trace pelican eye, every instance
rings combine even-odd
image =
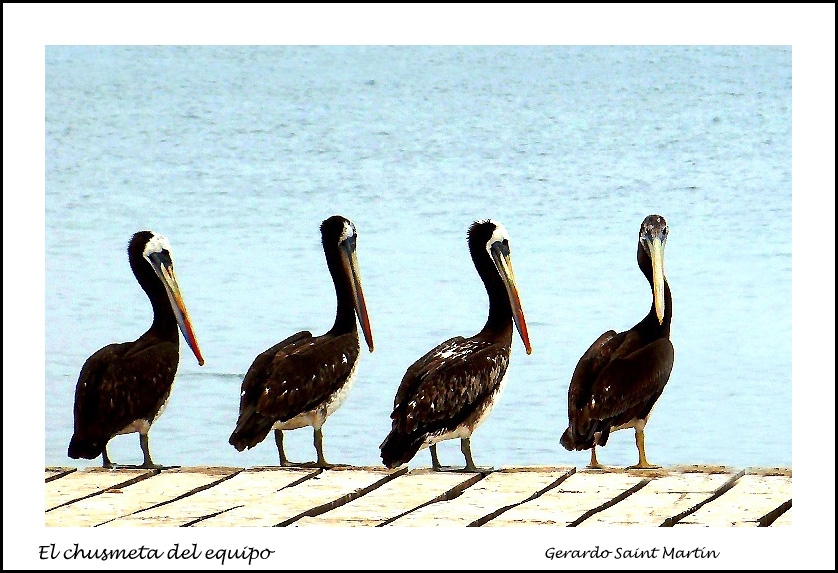
[[[496,245],[498,249],[503,255],[508,257],[510,252],[509,241],[505,239],[495,241],[493,244]]]
[[[343,227],[343,229],[339,238],[339,242],[343,243],[350,239],[354,238],[356,235],[356,231],[354,226],[352,223],[346,222]]]

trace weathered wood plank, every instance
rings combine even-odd
[[[74,502],[92,495],[98,495],[110,488],[124,485],[128,482],[145,479],[157,474],[161,470],[131,469],[112,470],[103,468],[88,468],[70,474],[60,479],[45,483],[46,512],[50,512],[66,504]]]
[[[484,527],[512,526],[517,525],[552,525],[569,526],[589,512],[611,501],[633,488],[640,487],[651,478],[619,472],[603,472],[595,470],[585,470],[574,473],[557,487],[532,500],[511,509],[485,524]]]
[[[325,471],[321,474],[298,485],[265,495],[248,501],[242,506],[196,523],[193,527],[204,527],[273,526],[303,517],[305,513],[317,507],[357,493],[367,488],[382,485],[391,478],[392,471],[380,469],[337,468]]]
[[[668,475],[656,478],[646,486],[618,503],[595,514],[581,523],[580,527],[593,526],[618,526],[637,525],[655,527],[661,526],[667,519],[684,511],[706,499],[731,478],[732,474],[714,474],[689,473]]]
[[[101,494],[83,499],[46,513],[46,526],[52,526],[96,526],[153,506],[157,504],[167,502],[217,481],[239,470],[232,468],[191,468],[187,471],[176,468],[163,470],[158,474],[123,488],[113,487],[109,488]]]
[[[292,526],[334,525],[347,526],[377,526],[430,502],[436,498],[451,497],[481,477],[476,474],[437,472],[426,469],[418,469],[391,481],[374,491],[338,508],[314,517],[303,517]]]
[[[185,526],[249,503],[268,494],[277,492],[296,483],[319,474],[321,470],[294,468],[254,468],[239,473],[233,477],[212,487],[171,503],[127,516],[106,524],[110,527],[160,526],[167,527]]]
[[[791,499],[792,495],[791,477],[772,475],[746,475],[742,476],[728,492],[680,520],[675,526],[688,525],[699,525],[707,527],[746,526],[758,526],[760,518]]]
[[[462,495],[452,500],[435,503],[416,510],[388,524],[388,526],[414,526],[425,527],[448,526],[466,526],[502,508],[520,503],[573,470],[573,468],[553,468],[545,471],[521,471],[503,470],[494,472],[464,491]]]

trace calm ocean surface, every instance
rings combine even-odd
[[[363,350],[356,384],[345,404],[324,426],[325,454],[331,462],[378,466],[396,389],[409,364],[450,336],[475,334],[486,320],[487,299],[466,248],[466,229],[475,219],[494,218],[506,226],[533,350],[528,357],[516,335],[507,387],[494,411],[471,439],[475,462],[481,465],[586,464],[588,452],[565,452],[558,440],[567,423],[567,388],[576,362],[594,339],[607,329],[626,330],[648,313],[652,294],[635,260],[638,225],[650,213],[665,215],[670,227],[665,264],[674,299],[672,338],[676,351],[674,371],[646,430],[649,461],[660,464],[792,465],[791,48],[775,47],[46,47],[46,464],[85,467],[102,462],[67,458],[76,381],[85,358],[106,344],[136,339],[151,323],[151,308],[128,267],[126,244],[135,230],[152,229],[170,238],[179,281],[207,364],[201,368],[182,342],[180,368],[168,408],[150,432],[153,459],[161,464],[254,466],[279,463],[273,439],[240,454],[226,442],[236,421],[241,378],[257,354],[300,329],[322,334],[334,321],[335,297],[320,244],[319,224],[333,213],[351,218],[358,230],[358,254],[375,342],[375,353]],[[637,462],[633,431],[616,432],[598,455],[604,464],[625,465]],[[311,427],[286,433],[286,448],[292,460],[314,460]],[[117,463],[142,462],[136,433],[112,439],[108,452]],[[463,464],[457,440],[439,445],[442,464]],[[410,465],[429,466],[425,450]]]

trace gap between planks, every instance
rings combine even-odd
[[[132,512],[126,515],[134,515],[172,503],[191,496],[202,491],[209,489],[217,485],[234,477],[245,470],[243,469],[236,469],[235,471],[207,484],[196,487],[191,490],[172,498]],[[95,525],[94,527],[101,526],[126,516],[119,516]]]
[[[467,527],[479,527],[485,524],[511,509],[536,499],[551,490],[559,486],[567,479],[576,472],[576,468],[573,467],[563,475],[558,477],[556,480],[532,494],[531,496],[519,502],[507,505],[484,516],[468,524]]]
[[[407,473],[408,467],[404,466],[391,472],[370,485],[339,497],[329,502],[320,505],[300,513],[295,516],[274,525],[274,527],[285,527],[304,517],[314,517],[351,502],[382,486],[392,480]]]
[[[481,472],[474,475],[470,478],[456,485],[440,495],[409,510],[403,512],[397,515],[387,519],[376,525],[376,527],[384,527],[407,515],[431,504],[451,500],[460,496],[465,490],[484,478],[491,472]]]
[[[63,502],[46,510],[45,512],[49,512],[68,505],[103,494],[104,493],[111,490],[124,488],[159,474],[162,470],[154,468],[135,477],[103,489],[98,490],[86,495]],[[73,473],[69,471],[66,475]]]
[[[308,480],[316,477],[322,474],[324,470],[323,468],[316,468],[315,470],[285,485],[276,491],[281,491],[296,486]],[[242,505],[238,505],[231,507],[202,516],[182,524],[180,527],[189,527],[195,524],[233,510],[244,506]],[[260,468],[252,468],[256,470]]]

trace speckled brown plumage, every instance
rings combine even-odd
[[[452,430],[461,424],[470,425],[466,422],[485,409],[487,400],[499,390],[508,365],[511,340],[511,330],[505,341],[493,342],[471,338],[456,337],[444,342],[411,366],[405,375],[394,402],[393,418],[397,432],[414,433],[420,428],[427,433],[443,430]]]
[[[469,230],[469,248],[475,267],[484,283],[489,299],[489,315],[483,329],[471,338],[454,337],[437,346],[410,366],[404,375],[397,390],[391,415],[391,430],[380,446],[382,460],[385,466],[392,468],[410,461],[422,447],[430,446],[434,469],[440,469],[434,445],[439,441],[460,437],[467,470],[476,469],[471,458],[469,440],[473,431],[488,416],[501,392],[506,376],[512,342],[513,318],[529,354],[530,350],[526,327],[511,268],[508,239],[502,226],[491,220],[473,223]]]

